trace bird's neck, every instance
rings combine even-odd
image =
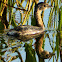
[[[36,38],[35,49],[36,47],[36,52],[40,54],[41,54],[42,50],[43,52],[42,44],[43,46],[43,41],[44,35],[43,33],[40,37]]]
[[[44,30],[43,20],[42,22],[41,14],[42,10],[41,12],[38,8],[36,11],[35,9],[34,15],[36,22],[36,26],[42,27]]]

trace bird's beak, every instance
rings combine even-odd
[[[52,8],[54,7],[49,5],[48,8]]]
[[[48,5],[44,10],[48,8],[53,8],[53,6]]]

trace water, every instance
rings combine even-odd
[[[42,59],[39,57],[38,56],[35,46],[35,44],[36,40],[34,39],[30,40],[26,42],[21,41],[16,39],[9,39],[11,38],[7,36],[6,33],[8,30],[2,30],[4,29],[0,30],[1,33],[0,34],[0,59],[1,57],[0,61],[1,61],[5,62],[3,61],[8,62],[45,62],[43,61],[48,62],[61,62],[62,57],[61,56],[61,52],[60,54],[61,50],[61,44],[62,46],[61,39],[61,31],[58,29],[59,23],[58,21],[60,21],[59,16],[58,17],[59,13],[58,10],[53,11],[53,9],[56,9],[54,8],[52,9],[49,9],[45,10],[43,20],[45,28],[45,31],[42,37],[41,38],[42,43],[43,43],[41,48],[46,51],[53,53],[55,53],[55,55],[54,55],[50,58],[46,59]],[[20,14],[19,10],[17,13],[17,11],[13,12],[15,13],[15,20],[18,21],[17,26],[20,21],[21,23],[20,19],[22,19],[21,14],[18,15],[19,12]],[[27,17],[28,22],[26,22],[26,24],[31,25],[31,16],[28,15],[28,19]],[[13,26],[9,26],[9,30],[11,28],[14,28],[15,25]],[[10,18],[8,18],[8,21],[12,19]],[[11,14],[11,16],[14,16],[14,14]],[[23,7],[25,7],[24,4]],[[22,16],[24,17],[23,14]],[[24,3],[26,3],[25,1]],[[13,23],[15,24],[15,22]],[[37,43],[36,45],[38,45]]]

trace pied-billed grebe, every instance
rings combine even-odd
[[[35,7],[34,15],[36,22],[36,26],[22,25],[18,26],[13,29],[10,29],[8,33],[7,34],[7,35],[21,40],[22,41],[26,41],[31,39],[34,38],[38,37],[41,33],[42,35],[43,30],[44,32],[44,27],[43,22],[41,16],[41,12],[46,9],[51,7],[53,6],[48,5],[48,3],[41,2],[35,5]]]

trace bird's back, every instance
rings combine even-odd
[[[21,25],[19,26],[18,26],[13,29],[9,30],[10,31],[6,34],[9,36],[12,36],[23,41],[33,39],[31,38],[35,38],[39,36],[44,30],[40,27],[34,26],[25,25]]]

